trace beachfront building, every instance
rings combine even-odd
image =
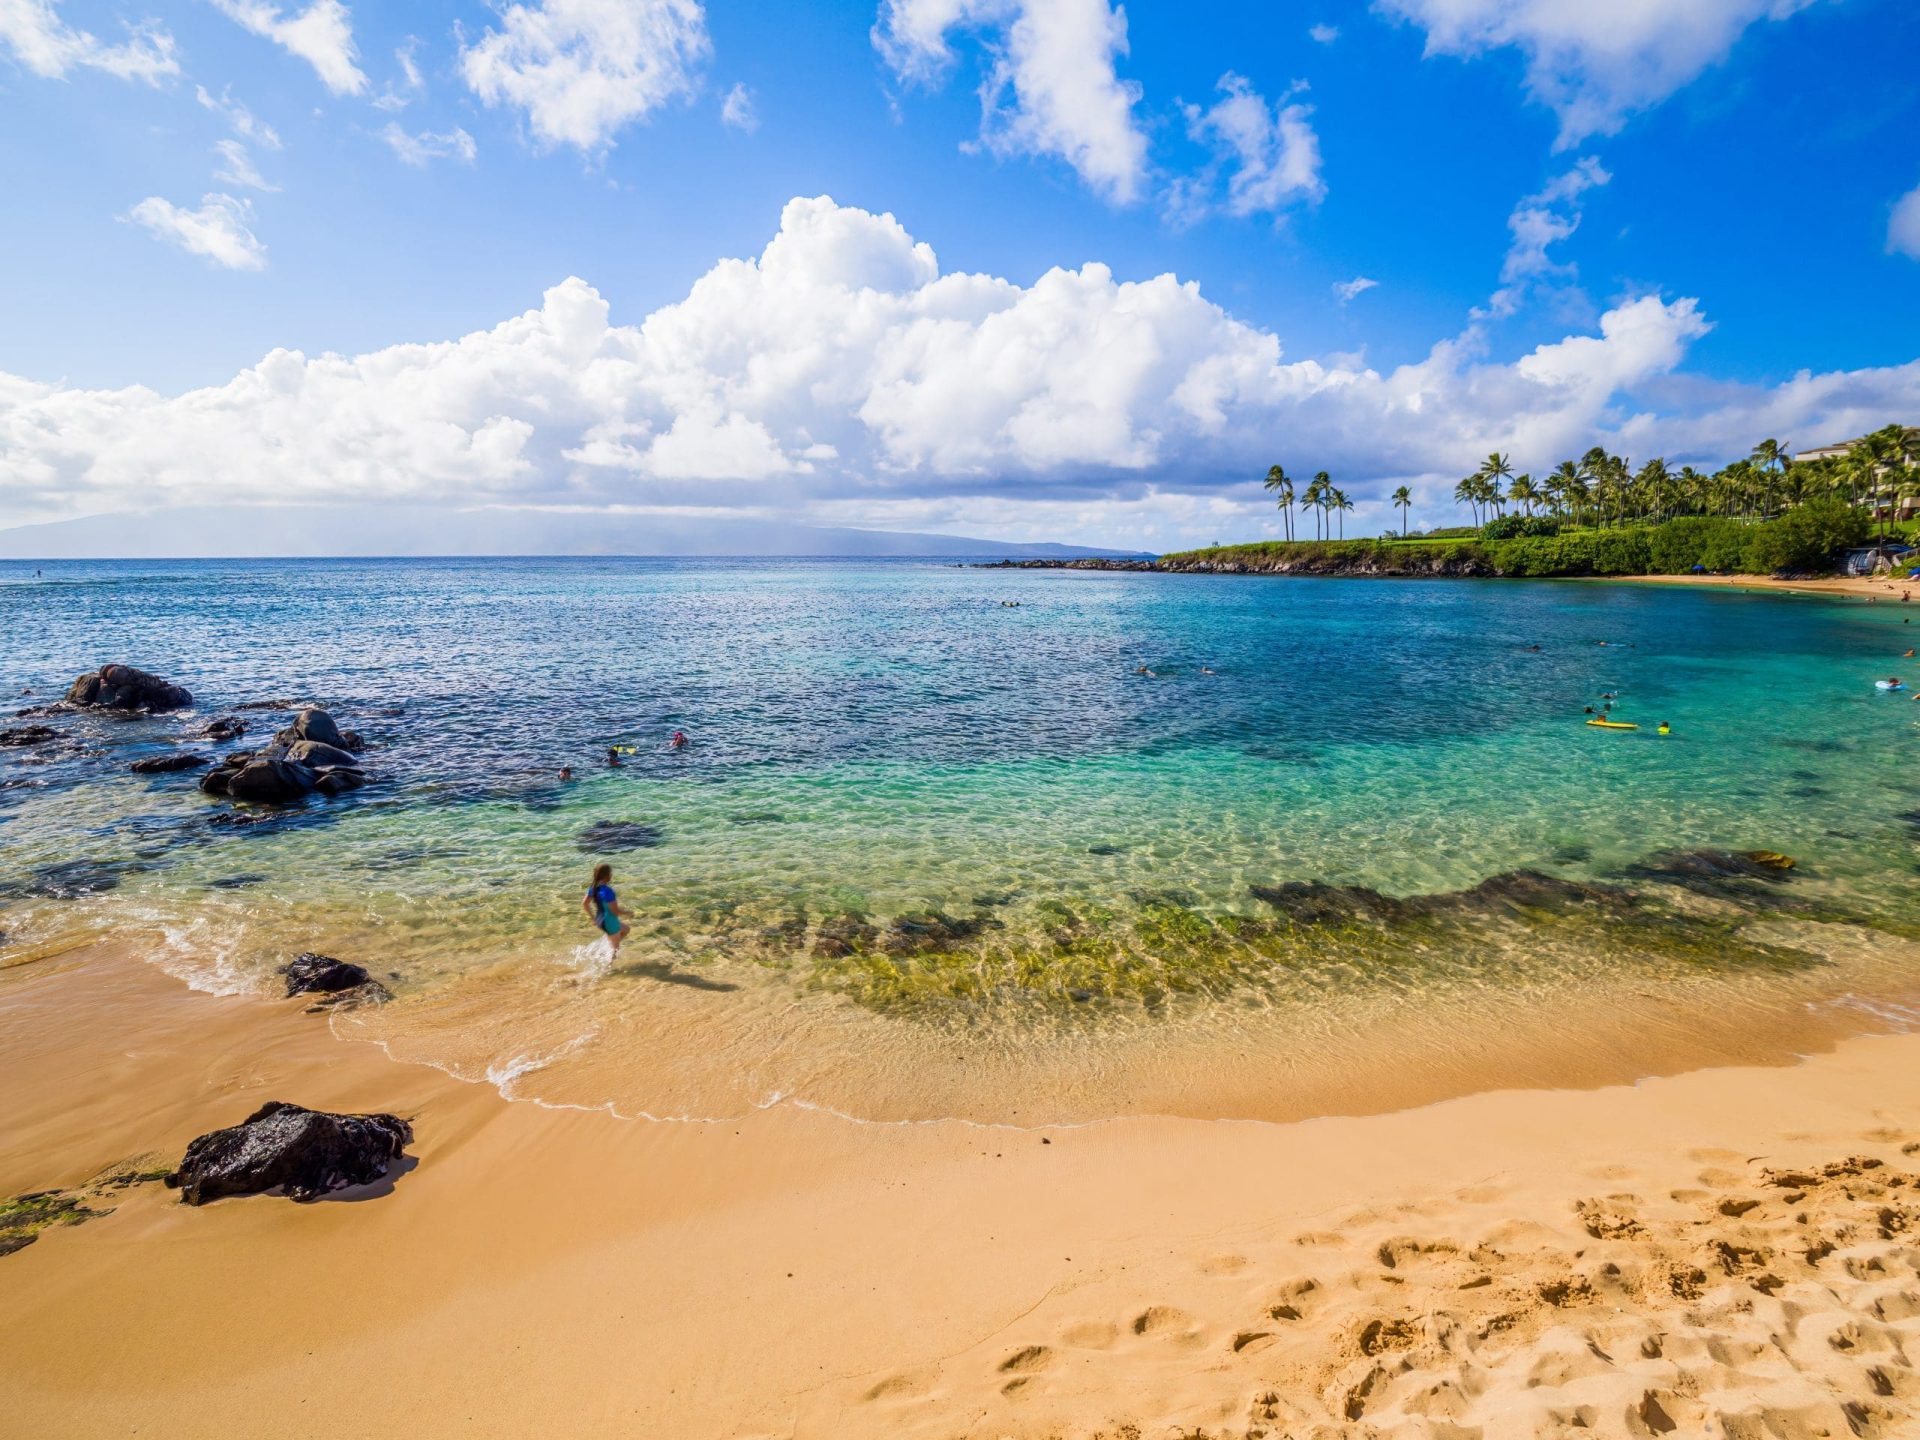
[[[1901,482],[1882,483],[1889,474],[1890,466],[1883,462],[1872,466],[1871,473],[1875,483],[1868,503],[1876,521],[1909,520],[1920,514],[1920,495],[1908,488],[1908,483],[1918,478],[1910,468],[1904,470]],[[1844,461],[1851,457],[1856,448],[1871,437],[1858,437],[1851,440],[1817,447],[1795,453],[1792,458],[1794,464]]]

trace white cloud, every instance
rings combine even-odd
[[[1425,29],[1427,53],[1468,57],[1501,48],[1514,47],[1525,57],[1528,93],[1554,110],[1560,121],[1559,148],[1570,148],[1591,135],[1616,133],[1630,113],[1660,102],[1729,54],[1742,33],[1761,20],[1782,20],[1812,4],[1815,0],[1624,0],[1614,4],[1589,0],[1376,0],[1377,8]]]
[[[210,0],[217,9],[253,33],[276,44],[311,65],[327,88],[336,95],[359,95],[367,89],[367,78],[357,65],[358,54],[352,35],[350,12],[340,0],[314,0],[303,10],[284,15],[277,0]]]
[[[1594,157],[1584,157],[1538,192],[1523,199],[1508,216],[1511,240],[1500,271],[1501,288],[1491,297],[1486,313],[1500,319],[1514,314],[1530,296],[1559,284],[1563,298],[1577,295],[1570,287],[1577,268],[1570,263],[1554,261],[1549,248],[1573,235],[1582,217],[1581,197],[1589,190],[1608,184],[1612,177]]]
[[[462,51],[462,72],[470,89],[488,105],[509,104],[525,110],[535,135],[545,145],[571,144],[587,151],[606,146],[621,128],[694,91],[699,70],[711,51],[703,7],[695,0],[539,0],[509,6],[500,15],[499,26]]]
[[[55,0],[0,0],[0,45],[28,71],[43,78],[59,79],[75,68],[97,69],[121,78],[144,80],[151,84],[179,73],[171,34],[153,22],[129,26],[127,41],[117,45],[104,43],[87,31],[74,29],[61,18]]]
[[[1920,185],[1895,202],[1889,218],[1887,246],[1890,253],[1895,252],[1920,260]]]
[[[1310,38],[1317,43],[1324,45],[1331,45],[1338,39],[1340,32],[1338,28],[1332,25],[1324,23],[1319,23],[1310,27],[1308,33]]]
[[[1245,78],[1228,71],[1217,84],[1223,97],[1206,110],[1194,104],[1184,107],[1190,138],[1213,148],[1227,172],[1224,208],[1232,215],[1277,214],[1295,200],[1317,201],[1325,195],[1318,138],[1310,122],[1311,108],[1282,99],[1269,105]],[[1191,219],[1205,203],[1203,198],[1216,182],[1211,172],[1174,189],[1174,207]]]
[[[215,143],[214,152],[221,157],[214,176],[215,180],[243,188],[249,188],[265,192],[275,192],[280,188],[268,182],[260,175],[244,145],[234,139],[225,139]]]
[[[463,129],[457,127],[445,133],[420,132],[411,134],[395,123],[389,123],[381,133],[381,137],[403,162],[422,169],[436,159],[451,158],[470,164],[476,159],[477,147],[471,135]]]
[[[196,85],[196,98],[201,106],[220,116],[239,138],[265,149],[277,151],[282,148],[282,141],[273,127],[261,121],[242,103],[231,98],[230,92],[224,89],[218,98],[211,95],[204,86]]]
[[[1597,443],[1678,462],[1725,460],[1765,434],[1848,434],[1920,410],[1920,365],[1796,378],[1781,387],[1721,383],[1680,373],[1689,346],[1709,328],[1694,300],[1645,296],[1607,311],[1597,326],[1504,362],[1487,359],[1474,332],[1436,345],[1424,359],[1382,372],[1351,359],[1285,359],[1277,336],[1235,318],[1171,274],[1126,282],[1098,263],[1048,271],[1027,285],[984,274],[949,273],[893,219],[820,199],[794,199],[759,257],[717,262],[681,299],[631,324],[613,324],[605,299],[578,278],[553,286],[538,308],[448,343],[400,345],[354,357],[277,350],[227,383],[168,397],[144,388],[85,390],[0,375],[0,523],[173,503],[344,501],[737,507],[867,523],[1016,528],[1043,523],[1120,542],[1134,523],[1170,540],[1230,537],[1259,522],[1251,481],[1277,459],[1294,469],[1329,469],[1358,501],[1377,503],[1392,484],[1458,476],[1494,449],[1535,471]],[[239,203],[210,196],[215,223]]]
[[[748,133],[757,130],[759,123],[753,92],[742,83],[737,83],[727,92],[722,105],[722,121],[726,126]]]
[[[249,202],[221,192],[204,195],[202,204],[198,210],[186,210],[161,197],[148,197],[131,208],[127,218],[141,225],[158,237],[225,268],[255,270],[266,267],[266,249],[251,231],[252,214]]]
[[[1100,195],[1118,204],[1132,203],[1145,191],[1148,143],[1134,112],[1139,87],[1118,78],[1115,61],[1128,52],[1125,12],[1101,0],[885,0],[873,33],[874,43],[898,77],[918,83],[937,84],[955,63],[948,36],[956,28],[984,32],[991,61],[981,92],[983,114],[981,140],[993,153],[1051,156],[1065,161]]]
[[[393,52],[395,63],[400,67],[402,78],[401,88],[397,90],[390,81],[383,89],[382,93],[371,101],[375,108],[391,113],[403,110],[426,86],[415,56],[419,43],[417,37],[410,37]]]
[[[1343,282],[1337,282],[1332,287],[1341,304],[1345,304],[1366,291],[1378,287],[1379,281],[1362,276]]]

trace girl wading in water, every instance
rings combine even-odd
[[[616,958],[623,939],[630,929],[611,883],[613,866],[601,862],[593,871],[592,882],[583,899],[583,908],[602,932],[606,934]]]

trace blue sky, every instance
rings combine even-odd
[[[1725,461],[1768,433],[1807,447],[1920,412],[1920,10],[1900,0],[1697,0],[1604,8],[1573,0],[1384,0],[1372,6],[1075,0],[896,0],[781,6],[654,0],[344,6],[336,0],[0,0],[0,267],[0,524],[155,505],[340,499],[792,515],[824,522],[1162,546],[1269,527],[1255,477],[1276,459],[1298,474],[1326,467],[1362,504],[1357,529],[1388,520],[1381,497],[1409,482],[1429,523],[1450,519],[1451,481],[1494,447],[1537,470],[1592,443],[1694,463]]]

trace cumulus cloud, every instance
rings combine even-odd
[[[743,83],[736,83],[727,93],[722,104],[722,122],[729,127],[748,133],[757,130],[759,122],[753,92]]]
[[[458,127],[443,133],[424,132],[411,133],[394,123],[389,123],[381,133],[381,138],[404,163],[421,168],[428,166],[434,159],[451,158],[470,165],[476,157],[477,147],[472,135]]]
[[[251,231],[252,214],[249,202],[225,193],[206,194],[198,210],[186,210],[161,197],[148,197],[132,207],[126,218],[143,226],[159,238],[228,269],[262,270],[266,263],[266,249]]]
[[[524,111],[536,137],[547,146],[570,144],[587,151],[605,147],[619,130],[671,102],[691,95],[711,48],[703,6],[696,0],[540,0],[508,6],[500,15],[499,26],[462,51],[462,73],[470,89],[488,105],[508,104]]]
[[[1900,253],[1920,260],[1920,185],[1895,202],[1889,219],[1887,246],[1890,253]]]
[[[1708,327],[1695,301],[1644,296],[1607,311],[1593,333],[1574,334],[1503,363],[1486,357],[1471,332],[1391,371],[1348,359],[1287,359],[1276,336],[1236,318],[1173,275],[1123,281],[1099,263],[1050,270],[1030,283],[941,269],[933,251],[893,219],[820,198],[790,201],[776,235],[757,257],[719,261],[680,299],[631,324],[614,323],[607,300],[579,278],[552,287],[536,309],[447,343],[400,345],[353,357],[280,350],[223,384],[168,397],[144,388],[88,390],[0,375],[0,520],[15,521],[144,506],[327,499],[441,504],[666,505],[768,509],[842,522],[1019,530],[1044,523],[1119,542],[1133,524],[1166,538],[1211,539],[1265,508],[1254,481],[1272,462],[1331,471],[1358,500],[1375,500],[1401,480],[1460,475],[1494,449],[1535,470],[1598,442],[1679,459],[1725,459],[1762,434],[1847,433],[1920,408],[1920,366],[1799,378],[1779,388],[1711,383],[1680,373],[1688,348]]]
[[[201,106],[216,114],[227,123],[237,137],[265,149],[277,151],[282,148],[282,141],[273,127],[261,121],[242,103],[231,98],[230,90],[223,90],[220,96],[215,97],[203,86],[196,85],[196,98]]]
[[[1362,276],[1343,282],[1336,282],[1332,288],[1340,303],[1344,305],[1366,291],[1378,287],[1379,281]]]
[[[1308,33],[1310,38],[1317,43],[1324,45],[1332,45],[1338,38],[1340,33],[1337,27],[1324,23],[1319,23],[1310,27]]]
[[[1222,97],[1207,109],[1193,104],[1184,107],[1189,137],[1215,151],[1216,164],[1200,176],[1177,183],[1172,192],[1173,209],[1179,218],[1191,218],[1210,203],[1209,195],[1224,173],[1225,195],[1221,205],[1231,215],[1278,214],[1294,201],[1317,201],[1325,195],[1318,136],[1310,124],[1311,107],[1282,98],[1270,105],[1244,77],[1228,71],[1217,84]]]
[[[227,139],[216,142],[213,148],[220,160],[213,177],[218,181],[244,188],[249,188],[265,192],[275,192],[280,188],[268,182],[259,174],[246,147],[237,140]]]
[[[362,95],[369,82],[357,65],[358,53],[352,34],[350,13],[341,0],[315,0],[304,10],[285,15],[273,0],[210,0],[215,7],[249,31],[277,45],[310,64],[326,87],[336,95]]]
[[[55,0],[0,0],[0,45],[28,71],[43,78],[60,79],[76,68],[97,69],[121,78],[144,80],[151,84],[179,73],[171,34],[153,22],[128,27],[128,38],[118,45],[102,42],[89,32],[73,28],[61,18]]]
[[[983,35],[989,64],[982,88],[982,143],[995,154],[1049,156],[1065,161],[1096,192],[1119,205],[1133,202],[1145,191],[1148,143],[1134,112],[1139,87],[1118,77],[1115,63],[1129,51],[1125,13],[1105,0],[885,0],[872,36],[876,47],[899,79],[929,85],[941,83],[957,59],[948,36],[958,29]]]
[[[1585,300],[1571,286],[1578,269],[1570,262],[1555,261],[1549,248],[1573,235],[1582,217],[1581,199],[1587,191],[1608,184],[1612,177],[1593,156],[1583,158],[1536,193],[1522,199],[1509,216],[1510,245],[1503,259],[1499,288],[1491,298],[1485,313],[1500,319],[1516,313],[1529,296],[1559,286],[1562,299]]]
[[[1503,48],[1517,49],[1525,59],[1528,93],[1554,110],[1560,121],[1559,148],[1571,148],[1590,136],[1616,133],[1630,114],[1660,102],[1728,55],[1745,30],[1763,20],[1780,21],[1813,4],[1815,0],[1687,0],[1683,3],[1637,0],[1633,3],[1600,4],[1590,0],[1377,0],[1378,8],[1425,30],[1427,53],[1468,57]]]

